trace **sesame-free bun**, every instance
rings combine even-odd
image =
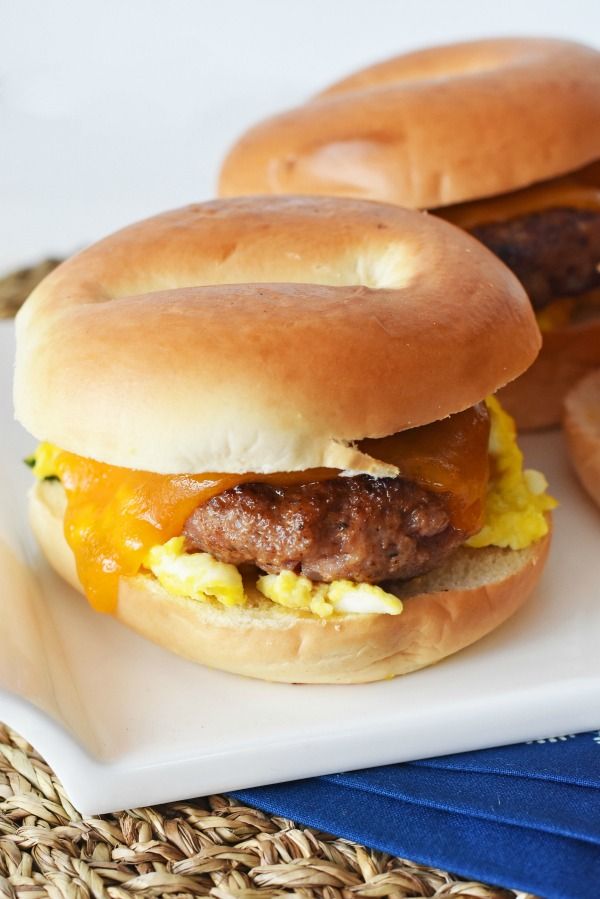
[[[328,88],[307,103],[254,126],[238,140],[225,159],[220,178],[220,194],[284,193],[342,195],[382,200],[414,208],[433,208],[503,193],[571,171],[600,157],[600,52],[570,41],[532,38],[506,38],[457,43],[408,53],[362,70]]]
[[[431,422],[471,406],[526,370],[539,350],[540,336],[524,288],[502,263],[469,235],[435,217],[389,205],[347,199],[255,197],[216,201],[182,208],[133,225],[88,248],[54,270],[31,295],[17,317],[16,415],[29,432],[66,450],[110,464],[163,473],[294,471],[323,466],[376,475],[394,475],[397,469],[360,453],[353,442],[364,437],[379,437]]]
[[[252,127],[234,146],[223,164],[220,181],[221,195],[288,192],[371,198],[446,214],[444,207],[457,205],[458,223],[467,228],[477,223],[482,207],[464,207],[465,202],[489,198],[484,213],[504,219],[519,213],[524,201],[519,189],[537,185],[526,201],[544,208],[551,202],[561,205],[561,195],[545,183],[600,160],[600,52],[569,40],[506,38],[453,44],[409,53],[363,69],[327,89],[306,104]],[[544,334],[544,346],[534,365],[501,393],[502,401],[523,430],[558,425],[565,392],[591,367],[600,366],[600,324],[590,321]],[[597,210],[598,192],[592,199],[574,183],[561,194],[571,204],[587,203]],[[502,198],[493,211],[489,197]]]
[[[595,371],[590,373],[571,389],[565,400],[563,421],[569,455],[578,478],[593,500],[600,506],[600,367]]]
[[[574,385],[587,373],[600,367],[600,315],[587,321],[558,328],[544,332],[542,349],[532,366],[519,378],[509,384],[497,394],[502,406],[514,417],[519,430],[536,430],[555,426],[560,423],[565,397]]]
[[[405,604],[401,615],[343,615],[327,620],[281,608],[263,599],[252,586],[246,585],[251,602],[245,607],[224,608],[215,603],[190,600],[170,594],[149,574],[120,580],[116,617],[141,635],[186,658],[216,668],[268,680],[299,683],[357,683],[384,679],[428,666],[478,640],[510,617],[526,601],[541,576],[550,541],[549,535],[524,551],[460,548],[449,561],[435,571],[400,586],[397,592]],[[30,514],[32,527],[43,552],[56,571],[80,592],[73,555],[62,533],[66,493],[59,482],[39,482],[30,493]]]

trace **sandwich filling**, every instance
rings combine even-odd
[[[584,321],[600,312],[600,163],[596,163],[577,172],[501,196],[436,210],[437,214],[467,230],[499,257],[517,276],[525,288],[536,311],[541,329],[547,331]]]
[[[325,617],[335,613],[374,612],[397,614],[403,606],[384,584],[420,575],[442,563],[461,544],[523,548],[544,536],[549,528],[544,513],[555,506],[540,472],[524,471],[513,422],[494,398],[443,420],[385,438],[360,441],[360,449],[399,468],[397,478],[375,478],[325,469],[262,475],[180,474],[171,476],[110,466],[43,443],[30,461],[38,479],[59,478],[66,493],[65,537],[75,556],[79,579],[92,606],[104,612],[115,611],[119,578],[145,574],[156,577],[169,592],[197,600],[216,600],[227,606],[246,602],[245,575],[269,601]]]

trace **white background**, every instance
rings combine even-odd
[[[431,43],[496,34],[538,34],[571,37],[600,45],[600,4],[591,0],[454,0],[167,0],[0,0],[0,272],[50,253],[64,254],[132,220],[171,207],[211,196],[220,161],[231,141],[252,121],[300,101],[330,81],[373,60]]]

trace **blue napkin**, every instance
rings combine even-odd
[[[327,776],[235,792],[234,797],[266,811],[428,865],[440,867],[474,879],[529,891],[550,899],[598,899],[600,895],[600,731],[552,738],[523,744]]]

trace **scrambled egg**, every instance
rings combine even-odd
[[[328,584],[315,584],[305,577],[297,575],[290,571],[283,571],[276,575],[270,574],[259,577],[257,583],[258,590],[271,601],[288,608],[310,611],[320,617],[328,617],[334,613],[377,613],[397,615],[401,613],[403,606],[399,599],[377,586],[343,580],[338,580]]]
[[[517,445],[515,423],[492,396],[486,401],[491,416],[490,451],[492,463],[485,510],[485,522],[482,530],[468,541],[470,547],[497,546],[520,550],[541,538],[549,531],[545,513],[557,505],[555,500],[546,493],[547,483],[542,473],[532,470],[523,470],[523,456]],[[185,553],[184,537],[175,537],[164,544],[152,547],[144,557],[143,567],[152,573],[166,590],[177,595],[201,601],[211,597],[226,606],[244,605],[247,601],[241,574],[234,565],[221,563],[208,553]],[[337,613],[375,613],[396,615],[402,612],[402,601],[377,586],[341,580],[328,584],[317,584],[290,571],[283,571],[277,575],[259,576],[256,587],[267,599],[285,608],[307,611],[321,618],[327,618]],[[42,443],[28,463],[38,479],[56,477],[59,449],[47,443]]]
[[[240,572],[234,565],[219,562],[208,553],[186,553],[184,547],[184,537],[176,537],[164,544],[153,547],[147,554],[144,561],[144,567],[153,573],[163,587],[173,594],[199,600],[213,597],[226,606],[242,605],[247,601]],[[399,614],[402,610],[402,602],[379,587],[342,580],[327,584],[315,584],[305,577],[297,575],[290,571],[284,571],[277,575],[265,575],[258,578],[256,587],[267,598],[277,604],[288,608],[309,611],[321,618],[328,617],[335,612],[346,613],[376,613]]]
[[[503,410],[496,397],[490,397],[486,401],[491,417],[491,426],[489,451],[492,458],[492,468],[486,500],[484,525],[480,532],[468,540],[466,544],[474,548],[492,545],[514,549],[524,548],[545,536],[548,531],[548,523],[544,513],[556,507],[557,501],[547,494],[547,482],[543,474],[532,469],[523,470],[523,455],[516,442],[516,429],[513,419]]]
[[[166,590],[176,595],[202,600],[208,596],[213,597],[226,606],[242,605],[246,600],[241,574],[236,566],[218,561],[208,553],[185,553],[184,536],[173,538],[163,545],[157,545],[150,549],[144,560],[144,567],[151,571]]]

